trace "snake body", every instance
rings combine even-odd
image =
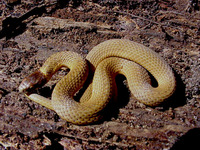
[[[145,104],[151,106],[156,106],[173,94],[176,84],[175,78],[172,70],[168,64],[154,51],[142,45],[129,40],[119,39],[112,39],[101,43],[94,47],[89,53],[85,59],[78,54],[77,53],[68,51],[55,53],[47,59],[41,68],[37,71],[25,78],[19,86],[19,90],[25,92],[41,86],[50,80],[53,74],[57,72],[63,66],[70,69],[69,73],[60,80],[56,85],[53,91],[51,100],[34,93],[26,94],[28,98],[48,108],[53,110],[62,118],[75,124],[85,124],[92,123],[99,120],[102,116],[101,115],[102,110],[104,109],[116,93],[115,76],[118,74],[123,74],[126,78],[131,92],[136,99]],[[84,94],[79,102],[75,101],[73,97],[76,92],[83,86],[88,76],[89,68],[94,72],[94,76],[92,82],[86,91],[89,94]],[[158,87],[152,87],[150,78],[148,72],[152,74],[158,83]]]

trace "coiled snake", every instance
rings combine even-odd
[[[54,54],[47,59],[41,68],[23,80],[19,87],[19,91],[25,92],[28,98],[46,107],[53,110],[62,118],[75,124],[85,124],[92,123],[99,120],[101,117],[101,111],[105,108],[108,103],[114,96],[116,90],[114,78],[118,74],[123,74],[126,78],[131,92],[138,101],[150,106],[156,106],[172,95],[175,89],[176,83],[174,75],[172,70],[166,62],[157,53],[142,45],[128,40],[120,39],[111,39],[113,40],[108,40],[94,47],[89,53],[85,59],[75,52],[67,51],[59,52]],[[51,100],[34,93],[27,92],[39,87],[43,85],[49,81],[53,74],[57,72],[63,66],[70,69],[69,73],[60,80],[56,85],[53,91]],[[79,103],[73,99],[74,94],[83,86],[88,76],[89,68],[94,71],[94,76],[92,82],[86,90]],[[157,81],[158,85],[157,87],[152,87],[150,78],[147,71],[144,69],[147,69],[154,77]]]

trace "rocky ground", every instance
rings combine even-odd
[[[78,150],[83,149],[153,149],[176,150],[182,147],[192,149],[199,147],[200,131],[200,15],[200,2],[196,0],[130,0],[126,1],[120,0],[87,0],[83,1],[77,0],[66,1],[58,0],[52,0],[48,1],[40,0],[1,0],[0,3],[0,149],[29,149],[27,150],[40,149],[48,150],[55,149],[74,149]],[[34,71],[41,66],[47,57],[58,51],[68,50],[77,52],[85,57],[90,50],[96,45],[101,42],[113,38],[129,39],[144,44],[160,54],[168,62],[175,72],[177,81],[177,89],[174,95],[167,101],[160,106],[152,108],[144,105],[135,100],[131,95],[129,98],[129,91],[125,84],[126,80],[122,77],[116,78],[117,82],[120,102],[118,112],[109,119],[97,124],[82,126],[74,125],[63,120],[54,112],[26,98],[23,94],[18,92],[18,87],[23,78]],[[62,76],[66,74],[66,70],[61,70],[51,81],[38,91],[39,92],[49,98],[52,90],[56,83]]]

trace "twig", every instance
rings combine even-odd
[[[108,11],[106,12],[113,13],[117,13],[131,16],[132,17],[141,19],[155,24],[160,25],[162,24],[145,18],[143,17],[134,15],[126,12],[120,11]]]
[[[168,21],[165,23],[161,23],[154,21],[153,21],[149,19],[147,19],[143,17],[134,15],[126,12],[120,11],[108,11],[109,13],[113,12],[111,13],[117,13],[131,16],[132,17],[141,19],[149,22],[152,23],[159,25],[165,26],[170,27],[168,26],[175,27],[177,30],[178,28],[177,27],[169,24],[169,23],[173,21]],[[188,24],[184,23],[182,23],[178,22],[182,25],[184,25],[189,27],[198,28],[198,26],[196,26],[186,23]],[[171,13],[172,13],[183,16],[184,15],[173,11],[169,11],[170,14]],[[168,12],[161,11],[163,12],[160,13],[164,12],[162,13],[169,13]]]

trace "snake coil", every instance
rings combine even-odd
[[[66,51],[55,53],[46,60],[42,67],[35,72],[24,79],[19,87],[19,91],[25,92],[28,98],[46,107],[53,110],[62,118],[75,124],[88,124],[97,121],[102,117],[100,112],[102,111],[113,97],[116,90],[114,78],[118,74],[123,74],[126,78],[131,92],[136,99],[145,104],[151,106],[156,106],[173,94],[176,84],[175,78],[172,70],[168,64],[157,53],[142,45],[128,40],[120,39],[111,39],[113,40],[108,40],[94,47],[89,53],[85,59],[75,52]],[[52,75],[56,73],[61,67],[66,67],[70,69],[69,73],[60,80],[56,85],[53,91],[51,100],[50,100],[35,93],[27,93],[33,89],[40,87],[46,83],[51,79]],[[83,86],[88,76],[89,68],[92,68],[94,75],[92,82],[86,90],[79,103],[73,99],[74,94]],[[157,87],[152,87],[150,78],[148,72],[152,74],[157,81],[158,85]]]

